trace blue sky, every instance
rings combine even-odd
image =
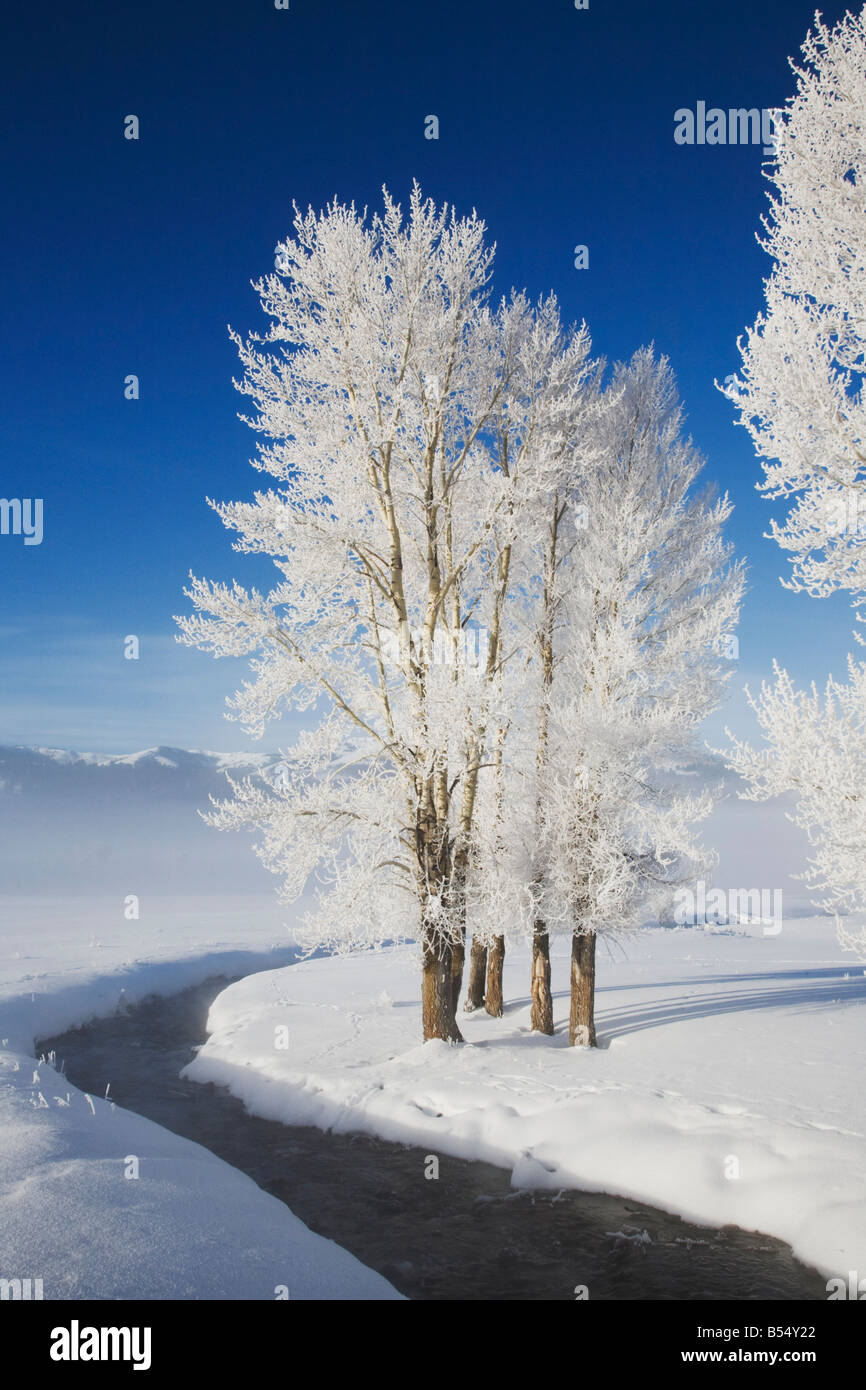
[[[278,730],[254,745],[221,713],[243,670],[174,644],[172,615],[188,607],[182,591],[188,572],[262,582],[261,562],[237,555],[204,498],[245,498],[260,480],[249,466],[253,437],[238,420],[237,361],[225,327],[258,328],[262,317],[249,282],[271,266],[274,246],[290,229],[292,202],[319,207],[333,196],[375,206],[383,183],[402,196],[415,176],[433,198],[480,211],[497,246],[496,289],[556,290],[568,318],[588,320],[597,352],[616,360],[650,339],[671,358],[707,474],[730,492],[737,508],[730,535],[749,563],[751,587],[740,630],[740,661],[723,721],[747,728],[739,690],[768,674],[774,655],[802,681],[843,673],[852,622],[845,597],[820,602],[780,588],[786,558],[763,534],[774,511],[753,489],[760,472],[748,438],[712,383],[737,369],[736,337],[758,312],[768,261],[754,240],[767,192],[760,146],[681,147],[674,143],[674,111],[684,106],[769,107],[782,104],[794,85],[786,59],[798,49],[814,14],[813,0],[591,0],[588,12],[565,0],[330,3],[207,3],[67,6],[52,0],[6,22],[3,177],[8,199],[2,306],[4,348],[2,497],[44,498],[44,540],[38,547],[0,535],[4,604],[0,625],[0,741],[121,752],[158,743],[226,749],[277,745]],[[123,660],[123,637],[140,636],[140,660]],[[140,117],[140,140],[123,139],[124,116]],[[124,400],[124,377],[140,376],[140,400]],[[590,247],[589,270],[573,268],[576,244]],[[423,138],[428,114],[440,117],[439,141]],[[826,2],[824,18],[835,23],[847,6]]]

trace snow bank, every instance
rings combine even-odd
[[[155,993],[173,993],[218,974],[233,976],[293,961],[297,955],[284,914],[272,896],[158,897],[147,894],[125,907],[125,897],[100,898],[1,896],[0,901],[0,1033],[12,1047],[30,1052],[35,1038],[50,1036]],[[137,911],[139,916],[127,919],[125,911]]]
[[[86,1097],[49,1066],[33,1061],[33,1042],[157,992],[171,993],[216,974],[231,975],[295,959],[282,916],[273,899],[145,900],[140,920],[125,920],[121,901],[3,898],[0,903],[3,950],[0,972],[0,1279],[41,1279],[44,1299],[396,1299],[394,1287],[334,1243],[312,1233],[284,1204],[203,1148],[100,1099]]]
[[[334,1243],[312,1233],[283,1203],[263,1191],[250,1179],[203,1148],[111,1104],[81,1094],[50,1067],[4,1050],[0,1055],[0,1272],[5,1279],[41,1279],[44,1299],[390,1299],[400,1297],[387,1282]]]
[[[800,1258],[831,1275],[866,1269],[866,1119],[861,1078],[862,1041],[866,1016],[866,971],[841,954],[828,919],[788,917],[779,936],[763,936],[760,929],[645,929],[630,940],[624,956],[600,961],[599,1050],[568,1049],[561,1031],[553,1041],[529,1033],[528,962],[524,953],[510,957],[506,969],[507,1016],[498,1022],[478,1013],[460,1021],[469,1046],[421,1045],[415,954],[408,948],[354,959],[315,960],[244,979],[223,992],[211,1007],[208,1042],[186,1071],[194,1079],[225,1084],[258,1116],[343,1130],[362,1130],[450,1155],[482,1159],[511,1169],[515,1186],[576,1187],[638,1198],[697,1222],[758,1230],[788,1241]],[[554,955],[554,986],[567,982],[567,960]],[[558,1029],[567,1021],[567,998],[561,990],[556,999]]]

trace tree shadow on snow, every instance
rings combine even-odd
[[[618,1037],[667,1025],[724,1015],[759,1010],[791,1009],[802,1012],[823,1011],[839,1005],[866,1003],[866,971],[862,965],[853,964],[849,972],[840,966],[793,969],[785,971],[713,975],[697,981],[693,977],[656,983],[638,982],[626,985],[615,984],[598,987],[596,1019],[599,1049],[604,1050]],[[474,1048],[567,1045],[569,990],[553,990],[557,1029],[553,1038],[523,1028],[502,1038],[473,1039]],[[652,996],[632,1005],[604,1005],[604,996],[620,995],[637,990]],[[524,1012],[530,1006],[529,994],[508,1000],[503,1011],[504,1018]],[[690,991],[659,997],[659,991]]]
[[[847,977],[839,967],[782,971],[774,973],[711,976],[701,980],[696,990],[694,979],[668,982],[657,985],[637,984],[626,986],[609,986],[599,990],[599,997],[628,990],[692,989],[692,993],[642,1001],[631,1006],[598,1009],[599,1045],[604,1046],[614,1038],[656,1027],[726,1014],[765,1010],[790,1009],[802,1012],[822,1011],[835,1006],[866,1002],[866,975],[861,967]],[[726,990],[712,986],[735,986]]]

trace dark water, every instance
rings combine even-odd
[[[224,1089],[183,1080],[178,1075],[204,1039],[208,1005],[228,981],[220,978],[170,997],[155,997],[109,1018],[38,1043],[37,1053],[55,1051],[70,1080],[82,1090],[101,1095],[109,1081],[114,1102],[206,1147],[287,1204],[311,1228],[348,1249],[411,1298],[430,1300],[573,1300],[576,1286],[586,1285],[591,1300],[827,1300],[823,1276],[797,1261],[788,1247],[773,1238],[728,1227],[718,1230],[698,1227],[636,1201],[579,1192],[514,1192],[505,1169],[440,1156],[439,1181],[423,1179],[425,1151],[358,1135],[335,1134],[255,1118]]]

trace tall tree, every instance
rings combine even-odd
[[[513,846],[514,808],[534,794],[538,840],[544,815],[543,777],[547,751],[547,707],[553,668],[553,642],[558,613],[558,571],[568,551],[573,523],[565,497],[592,468],[597,448],[597,424],[601,363],[591,361],[586,326],[568,332],[561,326],[557,304],[553,296],[538,306],[522,376],[514,382],[525,412],[530,408],[538,423],[530,432],[521,424],[520,433],[530,444],[532,467],[523,469],[523,484],[514,505],[515,534],[508,551],[510,593],[498,616],[503,661],[497,673],[500,707],[487,758],[488,806],[475,831],[475,878],[485,886],[472,918],[475,925],[467,1005],[468,1012],[483,1004],[494,1017],[503,1013],[504,923],[531,901],[534,890],[520,880],[516,899],[500,891],[514,873],[527,867],[521,857],[505,866]],[[533,932],[533,1029],[553,1032],[548,945],[543,921],[536,917]],[[533,780],[519,761],[530,709],[536,760]],[[505,436],[500,443],[500,458],[509,459],[514,451]],[[513,403],[506,427],[514,431],[515,413]],[[530,866],[530,875],[536,886],[540,868]]]
[[[682,433],[682,417],[669,364],[646,349],[615,371],[585,434],[582,468],[557,473],[555,485],[537,497],[512,558],[518,580],[509,614],[508,645],[522,657],[503,668],[504,699],[509,715],[502,758],[486,790],[493,803],[479,818],[469,885],[472,919],[489,947],[487,1007],[494,1013],[502,1010],[500,963],[505,937],[529,939],[532,949],[531,1024],[543,1033],[553,1031],[549,936],[565,934],[572,941],[571,1043],[593,1045],[596,935],[628,930],[648,907],[666,905],[674,886],[710,862],[694,839],[693,826],[709,811],[710,797],[683,794],[677,772],[694,756],[696,727],[719,700],[731,670],[725,642],[736,623],[744,578],[723,535],[731,504],[695,487],[703,461]]]
[[[866,594],[866,435],[866,403],[863,396],[866,341],[866,8],[856,17],[848,13],[832,31],[818,17],[803,46],[804,65],[791,64],[797,79],[796,91],[776,120],[775,161],[767,174],[774,186],[762,245],[774,263],[765,287],[766,308],[740,342],[742,369],[725,387],[753,441],[765,474],[758,487],[767,498],[795,498],[784,524],[771,521],[772,535],[792,561],[791,587],[820,597],[841,588]]]
[[[239,388],[257,407],[248,424],[264,437],[253,463],[280,483],[251,502],[211,503],[226,526],[238,534],[234,549],[271,556],[280,576],[270,593],[193,578],[188,592],[197,614],[179,619],[182,640],[216,653],[249,656],[253,676],[229,703],[233,715],[255,736],[286,709],[318,710],[318,724],[285,753],[279,782],[241,781],[210,818],[221,829],[251,824],[263,834],[258,850],[266,866],[282,877],[284,898],[294,901],[314,874],[324,886],[302,929],[307,943],[343,950],[409,938],[421,940],[423,1037],[460,1041],[456,1013],[466,929],[466,885],[480,775],[501,696],[502,620],[509,598],[510,556],[524,493],[539,488],[551,443],[551,402],[564,379],[577,392],[589,337],[580,329],[564,344],[554,301],[535,310],[518,294],[491,311],[487,299],[492,256],[477,215],[463,219],[423,198],[416,184],[405,216],[386,190],[383,213],[370,218],[336,201],[322,213],[295,214],[294,236],[277,247],[277,270],[255,286],[271,325],[265,335],[234,336],[245,371]]]
[[[841,946],[862,953],[866,950],[866,819],[866,665],[849,658],[848,682],[839,682],[830,677],[822,694],[813,685],[809,691],[797,691],[789,675],[775,664],[773,683],[764,682],[757,698],[747,692],[767,746],[759,750],[733,737],[727,761],[746,781],[745,799],[761,801],[786,792],[795,795],[795,808],[790,817],[807,835],[815,851],[801,877],[815,894],[818,904],[834,917]]]
[[[722,533],[732,508],[728,500],[694,488],[703,462],[682,431],[682,415],[669,362],[645,348],[614,371],[608,408],[602,416],[599,463],[573,489],[586,511],[589,526],[571,550],[561,581],[564,614],[549,693],[549,749],[544,794],[542,915],[548,929],[572,936],[570,1043],[594,1046],[595,947],[597,935],[633,927],[645,906],[664,900],[704,859],[691,827],[709,811],[710,799],[681,793],[676,774],[694,754],[696,729],[720,699],[732,669],[725,656],[725,640],[737,622],[744,575]]]
[[[790,558],[792,570],[786,586],[819,597],[848,590],[859,618],[866,593],[866,213],[866,7],[830,28],[818,17],[803,46],[803,65],[794,65],[797,87],[777,123],[776,162],[769,172],[775,187],[762,244],[774,263],[765,287],[766,307],[740,345],[743,370],[724,388],[753,440],[765,474],[759,488],[768,498],[794,498],[783,525],[771,521],[771,535]],[[805,879],[827,893],[823,903],[834,910],[842,944],[866,950],[866,928],[851,927],[845,917],[866,908],[866,832],[863,828],[862,772],[866,758],[866,668],[849,658],[849,683],[828,681],[823,700],[816,691],[798,693],[786,672],[775,666],[775,679],[752,701],[766,743],[761,752],[733,739],[729,760],[747,781],[746,797],[758,799],[784,792],[795,793],[795,821],[807,831],[817,850]]]

